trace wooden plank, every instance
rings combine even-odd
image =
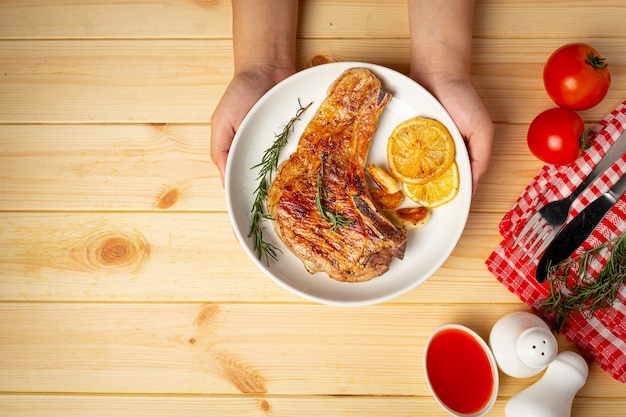
[[[390,417],[404,417],[408,415],[426,415],[430,417],[449,416],[443,409],[433,409],[434,399],[421,397],[407,396],[370,397],[358,396],[323,396],[307,397],[265,396],[261,397],[223,396],[190,397],[186,396],[98,396],[84,395],[80,396],[64,395],[0,395],[0,417],[39,417],[43,415],[50,417],[65,417],[70,414],[74,417],[152,417],[156,415],[195,417],[217,416],[224,417],[232,416],[265,417],[269,415],[276,417],[294,417],[344,416],[377,417],[384,415]],[[503,401],[498,401],[492,413],[503,412]]]
[[[231,41],[137,41],[0,41],[0,66],[3,75],[0,79],[0,123],[14,121],[18,123],[40,122],[85,123],[101,122],[134,123],[196,122],[206,123],[232,75]]]
[[[0,335],[0,390],[7,393],[148,394],[235,395],[239,394],[306,395],[430,396],[423,379],[423,347],[430,334],[439,326],[452,322],[465,324],[486,339],[493,324],[504,314],[521,309],[516,305],[494,305],[487,309],[479,304],[419,304],[385,305],[349,309],[305,304],[224,304],[2,303],[0,307]],[[592,364],[587,384],[579,392],[580,397],[625,398],[626,387]],[[502,376],[499,394],[504,397],[511,396],[536,379],[521,379]],[[564,342],[560,348],[571,348]]]
[[[0,417],[39,417],[43,415],[50,417],[65,417],[71,414],[74,417],[152,417],[156,415],[195,417],[205,417],[209,415],[224,417],[233,416],[265,417],[269,414],[274,417],[314,417],[325,416],[348,417],[356,416],[363,417],[398,417],[426,415],[430,417],[448,417],[449,413],[434,405],[434,399],[426,397],[406,396],[367,397],[359,396],[318,396],[314,397],[280,396],[247,397],[217,396],[122,396],[108,395],[104,396],[84,395],[10,395],[0,395]],[[626,404],[624,399],[608,399],[580,398],[576,397],[574,401],[571,417],[587,417],[594,414],[606,417],[622,417]],[[504,416],[505,398],[500,398],[487,416]]]
[[[297,300],[265,277],[246,256],[236,239],[226,214],[201,213],[184,215],[169,214],[162,217],[140,213],[133,214],[109,213],[96,214],[56,213],[48,215],[37,213],[8,213],[2,216],[2,246],[9,250],[2,255],[1,290],[3,300],[20,299],[72,301],[77,300],[137,300],[154,301],[165,297],[171,300],[193,298],[218,300],[275,299]]]
[[[626,4],[619,0],[597,1],[591,2],[584,0],[552,0],[548,2],[541,0],[533,0],[521,2],[514,0],[478,0],[475,7],[474,30],[474,36],[480,37],[543,38],[568,38],[579,39],[582,34],[591,36],[623,38],[625,33],[621,28],[626,17]]]
[[[211,1],[157,0],[137,0],[123,5],[105,0],[82,0],[78,2],[70,2],[59,0],[36,1],[7,0],[0,2],[0,38],[11,39],[93,39],[186,38],[223,38],[231,36],[231,10],[230,1],[224,0]]]
[[[232,37],[230,1],[138,0],[124,6],[124,11],[120,13],[119,5],[105,0],[90,0],[73,3],[60,0],[49,0],[45,2],[17,0],[0,1],[0,39],[108,39],[201,38],[220,39]],[[606,36],[623,37],[622,24],[626,17],[626,7],[621,0],[595,0],[591,3],[586,0],[553,0],[547,5],[545,1],[477,0],[475,10],[474,37],[545,38],[548,33],[551,37],[576,38],[582,33],[590,37]],[[359,38],[366,37],[407,38],[409,29],[405,0],[388,0],[382,13],[378,1],[368,0],[356,2],[348,0],[310,0],[301,2],[299,36],[305,38]]]
[[[192,211],[206,210],[225,211],[225,201],[218,172],[210,159],[210,125],[135,124],[117,125],[0,125],[0,210],[119,210]]]
[[[0,123],[209,123],[211,115],[232,75],[232,54],[230,40],[179,40],[69,41],[0,41]],[[474,54],[473,81],[494,121],[504,123],[529,123],[538,112],[554,105],[543,89],[541,74],[545,60],[554,49],[563,43],[564,39],[535,41],[482,39],[477,41]],[[330,61],[370,61],[407,73],[409,52],[408,42],[391,39],[338,39],[334,40],[305,40],[300,43],[298,59],[300,68]],[[626,97],[626,39],[597,38],[587,40],[602,50],[607,50],[613,78],[611,89],[602,104],[581,114],[589,122],[599,120]]]
[[[236,239],[226,213],[137,213],[7,212],[0,214],[0,300],[73,302],[84,301],[186,301],[297,302],[303,300],[280,287],[264,275],[247,256]],[[448,260],[437,273],[421,286],[392,302],[467,302],[508,303],[519,302],[486,269],[484,261],[499,242],[497,227],[501,214],[472,214],[460,242]]]

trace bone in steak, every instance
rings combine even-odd
[[[330,87],[327,96],[303,132],[296,150],[282,165],[268,192],[268,211],[273,218],[276,231],[286,246],[299,258],[310,273],[323,271],[335,280],[353,282],[366,281],[385,273],[388,269],[393,257],[403,258],[407,242],[406,231],[397,227],[386,218],[375,205],[368,191],[365,170],[368,153],[381,113],[392,97],[382,89],[381,82],[371,71],[361,68],[354,68],[345,71]],[[324,190],[320,195],[323,208],[340,215],[352,223],[347,226],[335,228],[319,213],[316,199],[319,179]],[[319,175],[323,163],[323,176]]]

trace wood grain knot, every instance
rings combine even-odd
[[[219,313],[219,307],[213,304],[209,304],[202,307],[195,320],[194,319],[194,324],[198,327],[206,327],[212,323]]]
[[[266,413],[267,413],[271,410],[271,406],[269,402],[265,399],[262,399],[260,403],[260,409]]]
[[[158,209],[167,209],[173,206],[178,200],[180,196],[180,192],[178,188],[171,188],[164,193],[158,198],[157,205]]]
[[[334,62],[336,61],[330,57],[331,56],[319,54],[314,56],[313,56],[310,61],[310,66],[315,66]]]
[[[247,394],[259,394],[267,392],[263,378],[255,371],[250,369],[232,357],[228,356],[223,356],[218,359],[222,367],[225,377],[241,392]]]
[[[126,271],[133,272],[141,268],[149,257],[151,249],[149,244],[146,240],[143,235],[136,231],[129,232],[118,230],[109,230],[107,231],[100,231],[91,236],[85,248],[86,257],[86,261],[90,268],[94,270],[112,270],[118,272]]]

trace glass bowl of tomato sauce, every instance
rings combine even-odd
[[[426,344],[424,359],[424,368],[428,386],[432,394],[437,401],[449,414],[459,417],[480,417],[488,413],[495,403],[498,393],[499,380],[497,364],[493,355],[486,342],[474,331],[462,325],[456,324],[447,324],[437,329],[429,338]]]

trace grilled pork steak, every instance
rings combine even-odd
[[[365,171],[367,156],[380,115],[391,98],[390,94],[383,90],[377,77],[367,69],[355,68],[346,71],[332,84],[325,99],[305,129],[295,152],[282,165],[268,192],[268,212],[273,217],[276,231],[287,247],[299,258],[310,273],[323,271],[336,280],[354,282],[369,280],[386,272],[393,257],[403,258],[406,246],[406,231],[395,226],[378,210],[369,194]],[[320,209],[345,220],[347,225],[334,227],[328,216],[322,216]]]

